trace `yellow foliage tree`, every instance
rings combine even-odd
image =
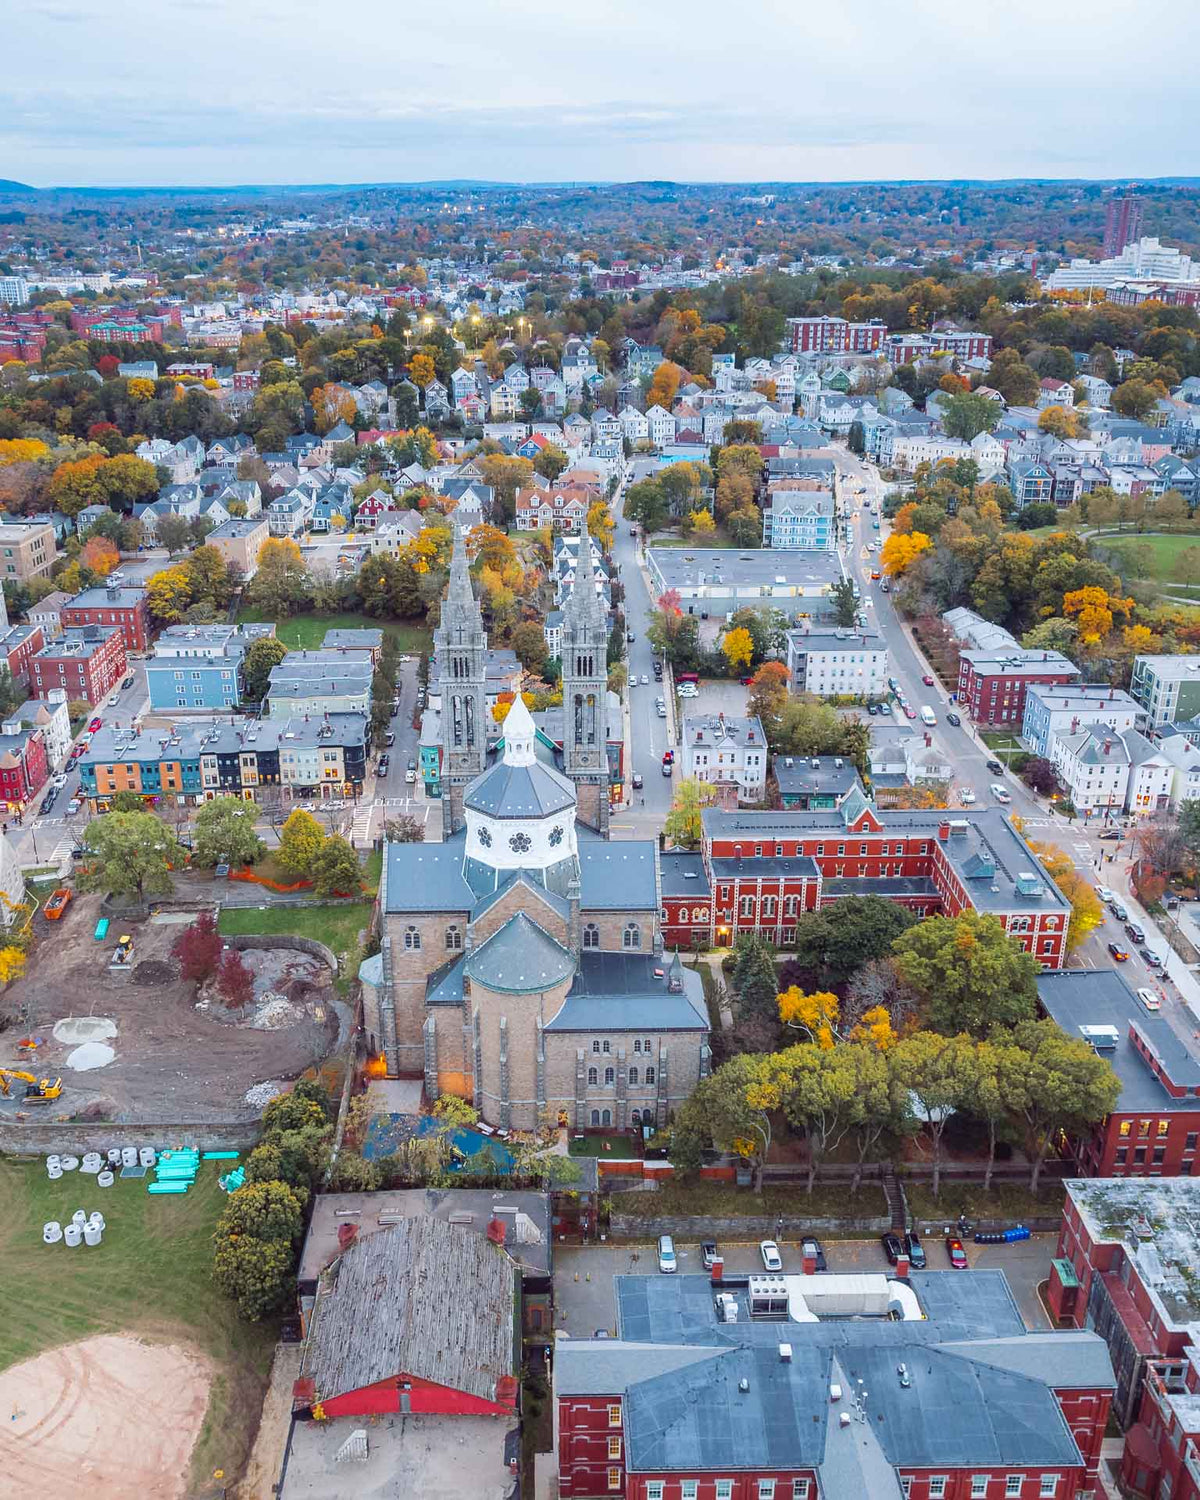
[[[1104,920],[1104,913],[1097,895],[1089,880],[1077,869],[1072,861],[1060,847],[1028,840],[1030,848],[1037,854],[1045,870],[1071,905],[1071,913],[1067,936],[1067,952],[1074,952]]]
[[[685,524],[691,535],[696,538],[704,538],[711,537],[715,531],[715,523],[711,513],[707,508],[690,512],[686,519]]]
[[[656,369],[646,396],[646,404],[648,408],[655,405],[661,406],[669,411],[686,372],[673,362],[664,361]]]
[[[163,624],[179,623],[192,602],[192,575],[185,565],[180,564],[162,570],[151,577],[147,585],[147,603],[150,613],[156,622]],[[263,552],[270,546],[269,542],[264,545]]]
[[[1088,586],[1065,594],[1063,600],[1063,615],[1076,618],[1081,644],[1096,644],[1112,630],[1115,616],[1128,616],[1134,607],[1133,600],[1110,595],[1100,586]]]
[[[754,642],[749,630],[743,627],[738,627],[726,633],[722,643],[722,649],[731,668],[736,669],[749,665],[753,654]]]
[[[931,546],[931,539],[927,534],[915,531],[907,534],[893,532],[884,543],[880,555],[884,572],[891,576],[902,576],[919,556]]]
[[[436,376],[436,369],[433,358],[424,353],[416,353],[409,362],[408,371],[409,379],[422,390],[432,383]]]
[[[37,439],[16,438],[0,440],[0,468],[15,463],[36,461],[48,455],[50,450],[47,444]]]
[[[849,1040],[874,1046],[880,1052],[888,1050],[898,1039],[892,1024],[891,1017],[885,1006],[880,1005],[867,1010],[859,1023],[851,1029]]]
[[[610,551],[613,544],[615,529],[614,522],[607,503],[603,500],[597,500],[592,502],[588,509],[587,522],[590,535],[597,539],[604,551]]]
[[[835,1029],[840,1013],[840,1001],[834,992],[817,992],[806,994],[795,984],[777,995],[777,1003],[781,1021],[790,1028],[804,1030],[820,1048],[832,1049],[837,1039]]]
[[[908,502],[897,510],[892,522],[892,533],[910,534],[913,529],[913,520],[917,507],[915,502]]]
[[[5,985],[21,977],[24,972],[26,963],[26,954],[18,947],[9,945],[0,949],[0,985]]]
[[[155,394],[155,382],[151,379],[140,377],[135,377],[128,380],[127,393],[131,400],[139,403],[151,400]]]

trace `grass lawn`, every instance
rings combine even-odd
[[[989,749],[996,753],[1005,755],[1021,753],[1025,748],[1018,739],[1007,732],[987,731],[980,731],[980,736]]]
[[[239,614],[237,623],[276,623],[277,637],[292,649],[315,649],[320,647],[328,629],[382,629],[396,637],[403,652],[419,654],[431,646],[431,633],[423,627],[382,620],[362,614],[301,615],[275,622],[262,610],[244,609]]]
[[[641,1138],[619,1133],[614,1135],[610,1133],[569,1137],[568,1146],[570,1156],[622,1159],[640,1159],[644,1153]]]
[[[766,1188],[758,1196],[750,1190],[703,1180],[695,1182],[665,1182],[655,1192],[632,1192],[613,1195],[614,1211],[641,1217],[696,1215],[717,1218],[722,1217],[783,1215],[839,1218],[876,1217],[888,1213],[881,1185],[864,1181],[857,1196],[849,1196],[849,1182],[816,1183],[810,1196],[800,1184]]]
[[[195,1186],[184,1196],[149,1197],[143,1181],[121,1181],[105,1191],[73,1173],[51,1183],[39,1158],[0,1158],[0,1282],[10,1288],[11,1309],[0,1325],[0,1370],[47,1350],[94,1335],[132,1332],[165,1342],[195,1345],[215,1366],[209,1406],[192,1461],[192,1490],[198,1490],[217,1467],[235,1475],[244,1464],[257,1424],[277,1332],[273,1323],[245,1324],[211,1281],[211,1234],[225,1200],[217,1185],[217,1163],[204,1164]],[[41,1244],[41,1226],[49,1220],[68,1221],[76,1207],[101,1210],[107,1223],[101,1246],[74,1251]]]
[[[1123,536],[1106,536],[1094,539],[1098,545],[1119,555],[1132,576],[1172,583],[1200,583],[1200,537],[1180,535],[1139,535],[1127,533]]]
[[[919,1183],[903,1178],[904,1187],[910,1211],[919,1218],[930,1219],[944,1218],[949,1223],[964,1211],[970,1219],[993,1219],[1014,1223],[1033,1216],[1058,1216],[1064,1203],[1064,1192],[1060,1180],[1043,1178],[1036,1196],[1030,1194],[1026,1182],[993,1183],[992,1191],[985,1196],[980,1183],[942,1183],[939,1198],[933,1198],[931,1184],[923,1180]]]
[[[218,922],[219,933],[228,936],[259,934],[284,934],[305,936],[325,944],[342,960],[357,947],[360,932],[370,924],[374,903],[364,901],[312,906],[223,907]]]
[[[710,549],[715,548],[737,550],[737,544],[730,539],[720,527],[713,534],[705,538],[685,538],[672,534],[655,534],[648,542],[649,547],[664,547],[698,549]]]

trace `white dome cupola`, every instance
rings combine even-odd
[[[521,696],[516,697],[503,724],[503,757],[469,784],[464,799],[467,835],[466,856],[496,870],[545,870],[577,855],[575,786],[563,773],[537,759],[537,729]]]

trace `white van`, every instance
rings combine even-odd
[[[1147,988],[1138,988],[1135,993],[1146,1010],[1157,1013],[1161,1008],[1160,998]]]
[[[936,724],[936,716],[932,707],[926,705],[921,707],[920,712],[920,718],[923,723],[928,726],[932,726]]]

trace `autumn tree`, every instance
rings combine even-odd
[[[423,352],[418,352],[412,356],[408,364],[408,378],[419,388],[423,391],[436,379],[436,369],[434,361],[429,355]]]
[[[200,982],[209,978],[216,970],[223,947],[223,941],[218,931],[215,914],[210,910],[200,912],[190,924],[179,932],[172,943],[171,952],[179,966],[183,979]]]
[[[120,554],[115,544],[110,540],[101,536],[93,536],[85,544],[80,554],[80,564],[102,578],[106,578],[120,562]]]
[[[931,1031],[919,1031],[901,1039],[890,1052],[889,1059],[898,1079],[919,1107],[922,1126],[931,1148],[934,1198],[939,1197],[943,1136],[950,1117],[969,1099],[970,1075],[967,1063],[974,1045],[971,1038],[964,1035],[947,1036]]]
[[[749,630],[743,627],[728,630],[722,641],[722,650],[733,673],[749,665],[753,654],[754,642]]]
[[[279,846],[276,857],[282,869],[294,879],[306,879],[310,876],[314,861],[325,837],[318,820],[304,809],[296,808],[288,817],[281,830]]]
[[[762,1171],[772,1140],[772,1117],[782,1104],[779,1072],[771,1067],[772,1058],[743,1053],[729,1060],[700,1082],[676,1114],[673,1158],[684,1171],[699,1168],[703,1151],[711,1147],[735,1153],[751,1166],[754,1192],[761,1191]]]
[[[883,570],[887,575],[895,577],[902,576],[921,554],[931,547],[931,539],[927,534],[915,531],[910,533],[891,533],[883,544],[880,554]]]
[[[687,377],[687,372],[672,362],[664,361],[656,369],[646,393],[646,408],[658,405],[669,411],[674,403],[679,387]]]
[[[253,974],[237,950],[230,948],[223,956],[216,973],[216,987],[225,1005],[231,1009],[240,1010],[247,1006],[254,998],[254,983]]]
[[[998,918],[969,910],[955,917],[935,916],[926,919],[899,936],[893,944],[898,972],[921,998],[925,1023],[944,1035],[965,1031],[977,1036],[986,1035],[993,1026],[1011,1026],[1035,1014],[1038,961],[1011,938]]]
[[[694,777],[683,777],[676,783],[671,807],[664,822],[664,835],[676,847],[697,848],[702,838],[702,811],[716,802],[717,789],[711,784]]]
[[[291,538],[273,538],[266,541],[261,548],[256,572],[246,589],[246,602],[270,618],[282,618],[301,609],[310,601],[312,594],[312,579],[298,545]]]
[[[831,1048],[835,1045],[840,1006],[838,996],[830,991],[817,991],[807,995],[795,984],[776,995],[781,1023],[790,1029],[803,1031],[811,1042],[822,1048]]]

